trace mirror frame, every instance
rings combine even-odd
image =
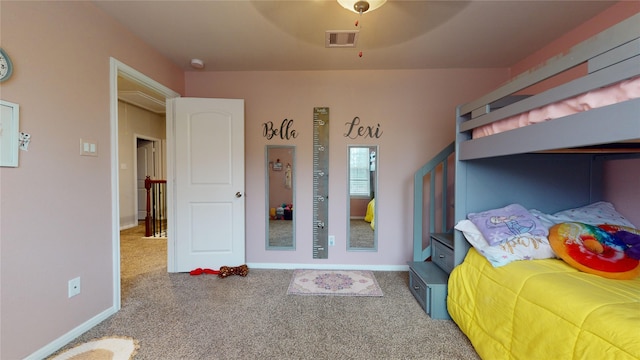
[[[296,249],[296,168],[296,145],[265,145],[265,215],[265,242],[266,250],[281,250],[292,251]],[[272,246],[270,243],[270,193],[270,173],[271,169],[270,165],[269,152],[272,149],[289,149],[293,151],[292,156],[292,172],[291,176],[292,186],[292,202],[293,206],[292,219],[292,246]]]
[[[346,243],[347,251],[362,252],[378,252],[378,228],[379,224],[378,219],[378,210],[379,206],[377,196],[378,198],[378,185],[379,163],[379,145],[373,145],[361,144],[357,145],[347,145],[347,189],[346,193],[347,197],[347,209],[346,214],[347,218],[346,229]],[[376,200],[374,210],[375,227],[373,233],[373,247],[369,248],[355,247],[351,247],[351,206],[350,177],[350,148],[367,148],[374,149],[376,154],[375,161],[375,166],[376,168],[374,180],[374,197]]]

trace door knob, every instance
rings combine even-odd
[[[236,192],[235,196],[238,198],[242,197],[242,193],[238,192]]]

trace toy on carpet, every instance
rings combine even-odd
[[[223,266],[221,267],[218,275],[219,277],[224,278],[231,275],[237,275],[245,277],[248,274],[249,270],[247,265],[242,265],[235,267]]]
[[[269,210],[271,220],[292,220],[293,204],[290,204],[282,203],[279,207],[275,208],[270,208],[270,212]]]
[[[191,271],[190,270],[190,275],[212,274],[218,274],[219,272],[220,271],[206,268],[205,269],[201,268],[197,268]]]
[[[219,270],[215,270],[207,268],[197,268],[191,271],[190,270],[190,275],[194,276],[204,274],[212,274],[217,275],[221,278],[225,278],[231,275],[247,276],[249,269],[247,265],[239,265],[241,266],[234,267],[226,266],[222,266]]]

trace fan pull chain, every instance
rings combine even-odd
[[[359,12],[359,18],[355,20],[355,27],[359,30],[361,30],[362,26],[361,28],[360,22],[363,12],[361,9]],[[358,53],[358,57],[362,58],[363,54],[362,50],[361,49]]]

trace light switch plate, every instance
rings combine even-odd
[[[98,149],[97,142],[94,140],[89,140],[80,138],[80,155],[83,156],[92,156],[97,157],[98,155]]]

